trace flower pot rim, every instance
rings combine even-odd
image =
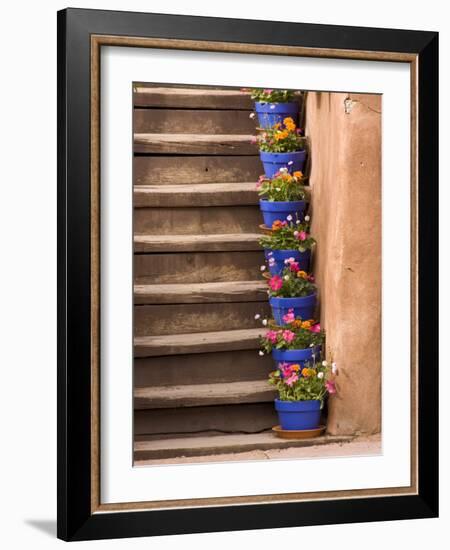
[[[317,296],[317,291],[312,292],[312,293],[305,296],[293,297],[276,297],[270,296],[269,298],[269,302],[272,300],[303,300],[307,298],[310,298],[314,296]]]
[[[264,151],[260,150],[260,155],[282,155],[280,156],[289,155],[295,155],[303,153],[307,154],[306,153],[306,149],[300,149],[295,151],[289,152],[274,152]]]

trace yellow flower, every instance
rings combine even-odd
[[[300,171],[295,171],[293,174],[294,177],[297,178],[301,178],[303,177],[303,173]]]
[[[293,119],[290,117],[286,117],[283,122],[285,126],[288,131],[294,131],[296,127],[296,126]]]
[[[289,134],[289,132],[285,130],[281,131],[277,131],[274,136],[275,140],[278,141],[286,138]]]
[[[306,279],[307,277],[307,273],[304,271],[301,270],[297,272],[297,276],[298,278],[302,278]]]
[[[309,329],[312,325],[311,321],[308,320],[303,322],[302,323],[301,327],[305,329]]]
[[[315,369],[305,367],[301,372],[302,376],[305,377],[314,376],[316,373]]]
[[[294,372],[298,372],[300,369],[300,365],[296,364],[292,365],[291,366],[291,370],[296,371]]]

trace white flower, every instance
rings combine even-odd
[[[270,107],[270,109],[275,109],[275,105],[273,104],[271,104]]]
[[[279,172],[286,172],[289,170],[285,167],[283,167],[279,169]]]
[[[286,221],[292,221],[293,218],[292,215],[288,215],[286,219],[288,220]]]
[[[324,377],[324,373],[323,372],[319,372],[317,375],[317,378],[322,379]]]
[[[256,320],[260,319],[261,315],[260,317],[260,314],[255,314],[254,319]]]
[[[288,257],[288,262],[290,263],[295,262],[295,258],[294,257],[290,257],[289,259]]]
[[[297,220],[296,223],[299,224],[302,222],[299,220]]]
[[[274,266],[276,262],[275,261],[273,258],[270,258],[269,261],[269,266],[272,267]]]
[[[299,232],[298,231],[294,231],[294,235],[296,238],[299,234]]]
[[[327,367],[328,365],[327,361],[322,361],[322,365],[323,367]]]
[[[309,346],[309,347],[313,347],[314,345],[312,342]]]
[[[264,352],[260,350],[259,352],[259,356],[264,356]]]
[[[288,165],[292,165],[293,163],[293,161],[292,160],[288,162]]]
[[[280,188],[276,188],[276,191],[280,191],[281,189]]]
[[[260,267],[260,271],[265,271],[266,270],[266,266],[265,265],[261,265]]]
[[[286,265],[288,264],[290,260],[289,259],[285,259],[284,262],[285,266]]]
[[[268,254],[269,258],[271,256],[273,256],[273,252],[269,252]]]
[[[253,111],[249,116],[250,120],[251,119],[255,118],[255,114]]]
[[[267,319],[263,319],[262,322],[263,326],[267,326],[268,322]]]
[[[338,369],[337,370],[337,366],[335,362],[333,362],[332,365],[332,374],[336,374]]]
[[[284,278],[284,280],[288,281],[289,279],[289,275],[285,275]]]
[[[267,295],[270,295],[270,290],[265,291],[267,292]]]
[[[308,215],[307,214],[304,218],[304,220],[308,222],[309,220],[310,222],[310,216]]]

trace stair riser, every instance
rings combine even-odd
[[[270,312],[270,307],[266,300],[261,302],[237,303],[195,304],[149,305],[135,305],[134,310],[134,336],[146,336],[214,331],[221,331],[238,329],[257,328],[262,325],[253,318],[256,313],[267,316]]]
[[[196,183],[225,183],[245,181],[256,181],[263,170],[259,156],[186,156],[182,157],[152,156],[138,156],[133,159],[135,185],[152,185]]]
[[[186,435],[206,431],[232,433],[237,432],[254,433],[269,429],[277,424],[276,415],[273,403],[255,403],[255,404],[215,406],[145,410],[138,410],[134,412],[135,435],[182,434]]]
[[[134,109],[134,132],[139,133],[191,133],[214,134],[251,134],[255,133],[255,122],[248,117],[251,111],[233,110],[187,110],[165,109]]]
[[[255,233],[259,224],[263,223],[263,218],[258,206],[235,206],[237,207],[175,208],[135,208],[134,213],[134,228],[135,234],[163,235],[168,234],[206,234],[229,233]]]
[[[243,252],[227,252],[160,254],[142,254],[134,255],[134,272],[135,280],[143,284],[178,283],[187,283],[191,282],[198,283],[246,280],[258,279],[260,273],[259,268],[264,262],[263,252],[249,251]]]
[[[200,134],[201,138],[192,134],[172,134],[169,138],[164,134],[144,134],[134,133],[134,152],[144,154],[167,154],[190,155],[194,154],[201,155],[255,155],[258,151],[256,145],[252,143],[248,135],[241,139],[241,134],[227,135],[214,135],[214,140],[208,135],[204,134]]]
[[[258,349],[248,350],[231,351],[216,353],[205,353],[170,356],[139,358],[134,359],[134,387],[164,386],[186,384],[202,384],[248,380],[264,380],[273,368],[273,362],[270,356],[258,356]]]

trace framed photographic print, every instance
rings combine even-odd
[[[433,517],[438,514],[437,229],[438,33],[427,32],[75,9],[58,12],[58,316],[58,537],[77,540]]]

